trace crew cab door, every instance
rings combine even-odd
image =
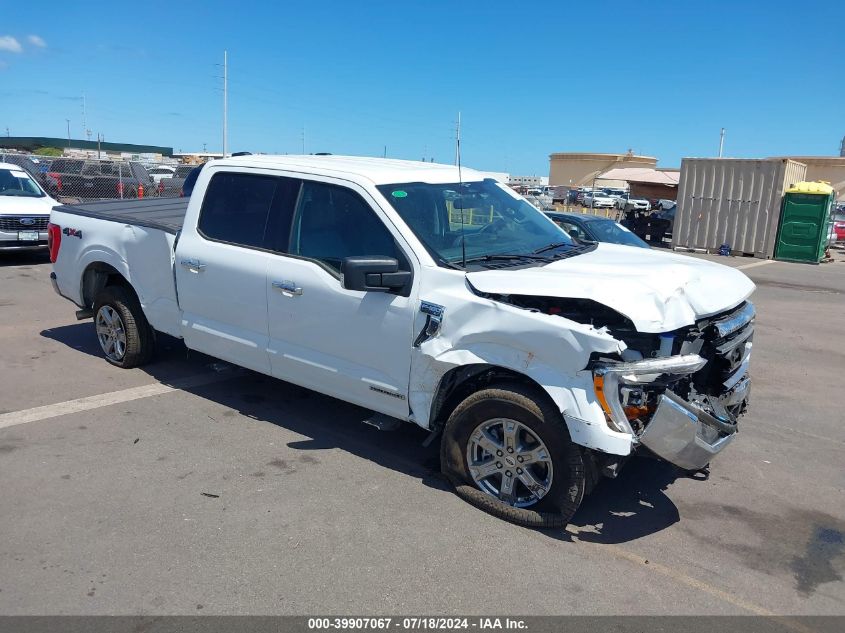
[[[196,228],[183,230],[178,242],[175,255],[175,271],[178,299],[182,314],[182,330],[186,345],[190,348],[263,373],[271,373],[267,350],[269,336],[267,316],[267,272],[269,260],[273,256],[266,248],[267,230],[271,226],[277,190],[283,182],[273,176],[221,171],[213,174],[205,193]]]
[[[343,258],[358,255],[381,255],[398,258],[401,269],[412,270],[407,247],[399,246],[397,233],[389,228],[364,189],[343,181],[303,179],[288,232],[281,236],[278,243],[279,254],[271,260],[268,271],[269,356],[274,376],[395,417],[407,419],[409,415],[408,394],[413,331],[415,283],[410,285],[404,296],[382,292],[351,291],[343,288],[340,277],[340,265]]]

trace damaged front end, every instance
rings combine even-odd
[[[699,321],[693,327],[655,336],[651,340],[639,338],[630,342],[625,359],[597,358],[591,364],[596,394],[610,427],[617,431],[632,434],[636,441],[664,459],[684,469],[699,470],[732,441],[737,431],[738,418],[745,411],[750,388],[748,369],[753,337],[755,310],[749,301],[729,312]]]

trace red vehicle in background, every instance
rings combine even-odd
[[[833,222],[834,230],[836,234],[836,242],[845,242],[845,205],[839,205],[834,213]]]

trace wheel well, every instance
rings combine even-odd
[[[82,281],[82,295],[85,306],[91,308],[97,296],[103,288],[112,285],[122,285],[133,291],[131,285],[125,277],[111,265],[101,262],[96,262],[89,265],[84,271]]]
[[[454,368],[448,371],[441,379],[431,405],[430,428],[434,429],[441,428],[448,417],[458,404],[472,393],[499,383],[519,383],[535,389],[555,407],[554,403],[548,394],[536,381],[521,373],[499,366],[487,364],[473,364]]]

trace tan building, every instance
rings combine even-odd
[[[594,179],[600,174],[614,168],[625,167],[633,167],[656,168],[657,158],[635,155],[631,152],[622,154],[586,153],[573,153],[565,152],[550,154],[550,163],[549,184],[553,186],[566,186],[570,187],[587,186],[592,186]],[[604,186],[615,187],[624,187],[625,183],[621,181],[617,183],[603,181]]]
[[[596,185],[600,187],[608,187],[617,186],[608,183],[622,182],[627,184],[631,195],[636,198],[643,198],[651,200],[657,200],[661,199],[676,200],[680,175],[680,169],[657,169],[638,167],[622,167],[603,172],[596,180]]]
[[[837,200],[845,200],[845,157],[825,156],[789,156],[775,158],[788,158],[807,165],[806,178],[807,181],[817,181],[819,180],[827,182],[833,187],[836,192]]]

